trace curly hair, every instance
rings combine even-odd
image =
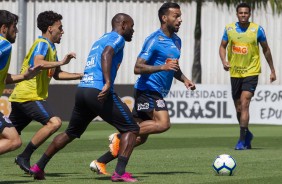
[[[9,27],[13,24],[16,23],[17,25],[18,21],[18,16],[6,10],[0,10],[0,27],[2,27],[2,25],[7,25],[5,26]]]
[[[59,14],[55,12],[51,11],[45,11],[41,13],[40,13],[37,18],[37,26],[39,29],[40,30],[44,33],[46,33],[47,30],[49,26],[51,26],[56,22],[63,19],[62,15]]]

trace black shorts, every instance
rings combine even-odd
[[[33,120],[40,122],[42,125],[46,125],[52,117],[56,116],[55,115],[50,107],[46,101],[42,100],[38,101],[31,101],[19,103],[20,102],[11,102],[12,111],[9,117],[19,134],[21,134],[21,131]]]
[[[0,112],[0,133],[2,133],[5,127],[14,127],[14,126],[11,121],[10,121],[8,117],[7,117],[3,114]]]
[[[78,87],[75,98],[75,106],[74,106],[70,122],[65,132],[70,136],[78,138],[83,134],[89,124],[95,117],[99,116],[105,121],[115,127],[121,133],[130,131],[139,132],[139,126],[135,121],[127,105],[121,101],[121,99],[114,93],[110,93],[106,99],[103,104],[98,101],[97,97],[100,92],[100,90],[93,88],[82,88]]]
[[[258,76],[248,76],[250,77],[241,78],[237,78],[231,77],[232,96],[233,100],[235,100],[240,99],[240,98],[242,91],[248,91],[254,94],[258,83]]]
[[[166,103],[161,94],[155,91],[151,91],[147,90],[148,91],[143,91],[136,89],[135,88],[134,93],[135,102],[134,107],[132,113],[134,118],[142,119],[143,121],[153,119],[147,114],[150,112],[155,111],[153,110],[159,111],[163,110],[166,111],[168,110],[167,107]]]

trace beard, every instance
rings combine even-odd
[[[171,25],[168,25],[167,27],[170,32],[174,32],[174,33],[178,32],[179,28],[177,28]]]
[[[131,33],[125,33],[123,36],[125,40],[125,41],[129,42],[132,41],[132,35],[134,35],[130,32]]]
[[[16,37],[15,35],[14,37],[8,33],[6,36],[6,39],[11,43],[15,43]]]

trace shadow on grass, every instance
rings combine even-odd
[[[169,171],[165,172],[143,172],[139,174],[147,174],[151,175],[149,174],[154,175],[167,175],[182,174],[198,174],[195,172],[188,172],[180,171],[176,171],[170,172],[172,171]]]
[[[68,177],[70,175],[81,175],[81,173],[73,173],[69,172],[71,173],[47,173],[46,172],[45,177]]]
[[[165,172],[149,172],[135,173],[138,174],[145,174],[141,176],[142,175],[135,176],[133,177],[140,181],[141,178],[144,178],[149,177],[145,175],[167,175],[182,174],[198,174],[195,172],[188,172],[178,171],[174,171],[172,172],[169,171]],[[103,177],[94,178],[97,180],[111,180],[111,177],[109,176],[101,176]]]

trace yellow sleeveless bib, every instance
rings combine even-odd
[[[261,72],[261,68],[259,50],[259,46],[257,40],[257,35],[259,26],[258,25],[254,23],[250,23],[250,24],[246,32],[240,33],[237,32],[235,23],[233,23],[226,26],[227,33],[228,37],[228,60],[230,63],[231,68],[230,69],[230,73],[231,77],[243,78],[244,77],[259,75]]]
[[[0,69],[0,98],[2,94],[5,87],[5,82],[9,68],[10,64],[11,56],[11,52],[8,59],[8,60],[5,66],[1,71]],[[6,41],[10,43],[7,39],[1,36],[0,35],[0,40],[2,40]]]
[[[36,76],[32,79],[23,81],[17,84],[14,90],[9,99],[9,101],[14,102],[24,102],[28,101],[45,100],[48,96],[48,89],[50,81],[54,73],[54,69],[51,69],[47,70],[43,70]],[[48,61],[56,61],[56,54],[57,56],[56,50],[53,50],[50,45],[48,41],[42,38],[40,38],[36,40],[35,41],[26,57],[25,58],[22,66],[21,73],[24,73],[29,67],[29,65],[30,59],[35,48],[39,42],[44,42],[48,44],[48,51],[46,57],[45,55],[45,60]]]

